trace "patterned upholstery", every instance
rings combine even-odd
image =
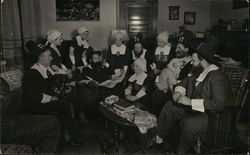
[[[16,154],[20,152],[27,150],[25,148],[23,151],[22,147],[17,146],[10,147],[10,144],[17,145],[24,145],[28,148],[31,147],[34,153],[55,153],[57,148],[60,137],[60,125],[58,119],[54,116],[42,116],[28,115],[23,112],[22,107],[22,98],[21,77],[17,75],[21,75],[19,70],[13,70],[15,71],[10,71],[0,74],[0,99],[1,121],[1,144],[9,144],[7,149],[10,154]]]
[[[31,147],[35,153],[55,153],[60,137],[60,125],[58,120],[53,116],[45,116],[23,115],[8,115],[2,117],[2,123],[1,121],[2,128],[1,130],[2,138],[1,142],[4,144],[26,145]]]
[[[2,154],[10,155],[11,154],[30,154],[32,153],[32,149],[30,147],[23,145],[13,145],[3,144],[0,146]]]
[[[21,113],[22,111],[22,90],[21,86],[22,72],[19,70],[13,70],[11,71],[5,72],[0,74],[0,86],[1,84],[0,91],[0,111],[6,114],[7,113],[11,114],[16,113]]]
[[[248,74],[249,70],[245,68],[237,66],[227,65],[222,65],[222,69],[228,77],[229,81],[230,79],[231,87],[232,91],[236,100],[236,105],[238,108],[242,108],[244,103],[246,99],[246,93],[247,89],[249,89],[247,84]]]

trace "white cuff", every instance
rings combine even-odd
[[[205,112],[204,103],[204,99],[192,99],[191,102],[192,110],[195,110],[201,112]]]
[[[132,88],[131,87],[127,87],[129,88],[125,89],[125,95],[130,95],[131,93]]]
[[[55,73],[51,68],[50,66],[47,68],[51,75],[55,75]]]
[[[82,58],[82,61],[85,66],[88,65],[87,60],[86,62],[86,58]]]
[[[67,67],[65,65],[61,64],[62,69],[65,71],[67,70]]]
[[[47,103],[51,101],[51,96],[46,94],[42,94],[43,96],[41,103]]]
[[[65,70],[61,69],[60,68],[58,72],[55,72],[55,74],[66,74]]]
[[[104,67],[105,65],[108,69],[110,65],[108,65],[110,64],[106,62],[104,65]]]
[[[136,95],[136,96],[138,99],[146,95],[146,92],[145,91],[141,89]]]
[[[179,92],[183,95],[185,96],[186,94],[186,89],[185,88],[181,86],[177,86],[175,89],[175,92]]]
[[[125,66],[123,68],[126,72],[128,68],[128,66]]]
[[[71,61],[74,66],[75,64],[75,57],[71,55],[69,55]]]
[[[159,76],[157,76],[155,80],[155,83],[158,83],[159,81]]]

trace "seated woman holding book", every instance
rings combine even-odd
[[[151,87],[152,89],[154,79],[147,74],[146,71],[147,71],[146,66],[147,66],[146,61],[144,58],[139,58],[134,61],[133,66],[134,73],[128,80],[128,86],[125,90],[125,99],[130,101],[138,103],[143,104],[144,108],[148,109],[152,109],[150,107],[150,98],[148,94],[149,94]]]

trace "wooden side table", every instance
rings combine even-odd
[[[103,153],[106,154],[107,152],[107,147],[108,133],[110,125],[112,124],[114,129],[115,144],[115,150],[116,154],[119,154],[119,145],[120,141],[119,134],[119,126],[136,127],[135,124],[129,121],[124,118],[123,118],[116,114],[107,107],[102,104],[99,104],[99,111],[101,112],[105,119],[104,131],[104,135],[103,150],[104,150]]]

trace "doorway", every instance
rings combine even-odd
[[[157,31],[156,28],[157,13],[158,7],[158,0],[120,0],[119,7],[119,11],[118,28],[121,29],[127,30],[128,34],[130,38],[135,36],[136,34],[141,33],[143,34],[143,38],[147,39],[151,38],[155,36]]]

